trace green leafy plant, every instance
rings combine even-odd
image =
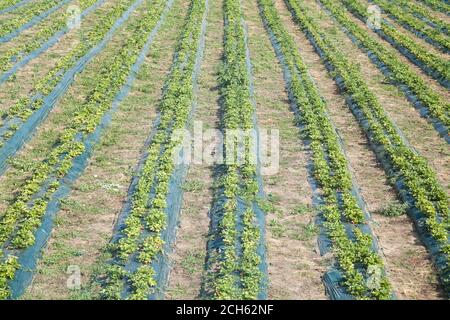
[[[53,90],[63,78],[65,72],[75,65],[78,60],[82,57],[99,42],[100,42],[116,21],[129,7],[133,0],[121,0],[113,4],[111,8],[99,15],[97,23],[87,30],[83,40],[76,45],[63,57],[58,60],[49,72],[35,81],[30,93],[25,96],[20,97],[17,102],[8,108],[3,116],[7,130],[1,136],[4,142],[11,138],[15,133],[27,120],[33,113],[44,105],[44,98],[53,91]],[[0,71],[6,71],[11,66],[13,55],[18,54],[14,51],[16,47],[13,47],[13,51],[9,51],[0,56]],[[42,39],[33,46],[30,46],[29,50],[33,50],[41,44],[46,38],[51,36],[51,31],[43,31],[46,34],[39,34],[35,36]],[[55,26],[67,23],[66,20],[55,19]],[[90,122],[91,128],[95,123],[95,118],[90,118],[83,120]],[[85,7],[89,5],[91,0],[83,0],[81,5]],[[21,119],[21,123],[10,124],[13,119]],[[98,84],[106,84],[106,78]],[[19,46],[16,50],[23,50]],[[80,121],[78,118],[73,121]],[[88,127],[90,125],[84,124]]]
[[[100,123],[103,116],[110,108],[116,94],[126,82],[130,71],[141,50],[144,46],[149,35],[155,26],[165,6],[165,1],[148,1],[144,3],[140,19],[134,20],[128,27],[130,31],[130,36],[124,40],[115,55],[102,63],[100,72],[93,77],[96,84],[85,98],[79,102],[78,111],[74,114],[72,123],[62,129],[56,144],[46,158],[34,167],[13,202],[9,205],[0,219],[0,244],[2,248],[1,252],[5,252],[5,248],[10,252],[20,251],[32,245],[35,241],[35,233],[41,224],[41,220],[45,213],[49,201],[58,188],[60,179],[65,177],[74,165],[73,160],[84,152],[85,148],[84,144],[86,137],[94,131]],[[106,26],[97,26],[99,34],[94,31],[92,41],[101,36],[128,7],[133,0],[120,0],[104,18],[107,29],[102,29]],[[115,249],[133,253],[139,246],[127,238],[122,238]],[[137,225],[131,217],[127,222],[130,226],[125,235],[135,236],[142,229],[141,224]],[[10,291],[6,280],[3,276],[0,280],[0,291],[6,294]],[[117,281],[112,281],[115,289],[110,292],[116,292]],[[126,259],[126,255],[120,254],[121,259]],[[17,263],[12,267],[19,268]]]
[[[424,22],[419,19],[410,13],[409,10],[405,10],[405,6],[400,3],[400,6],[392,2],[384,0],[371,0],[400,23],[418,32],[419,32],[433,41],[432,44],[437,44],[437,47],[446,51],[450,50],[450,40],[447,36],[443,34],[438,30],[432,28]],[[410,4],[407,8],[411,8]]]
[[[268,209],[271,203],[258,198],[259,187],[256,179],[257,169],[251,160],[250,137],[245,137],[241,154],[242,162],[238,162],[235,154],[233,160],[231,156],[232,152],[225,153],[226,158],[223,173],[216,186],[216,198],[222,193],[226,198],[225,203],[221,204],[220,219],[217,233],[214,234],[214,240],[223,243],[207,262],[211,276],[210,286],[211,298],[216,299],[256,299],[263,283],[263,275],[260,269],[261,256],[257,253],[261,237],[261,231],[256,219],[255,208]],[[245,131],[253,128],[253,121],[254,109],[250,89],[250,75],[247,66],[247,51],[245,31],[242,24],[243,16],[240,0],[224,0],[223,7],[225,32],[224,37],[224,56],[219,78],[223,102],[222,131],[227,142],[231,141],[231,148],[237,150],[238,142],[230,138],[230,131],[236,129]],[[237,219],[242,219],[242,230],[238,230]],[[242,200],[243,207],[238,212],[238,198]],[[238,245],[241,249],[241,254],[237,254]]]
[[[442,12],[448,14],[450,11],[450,5],[443,1],[439,0],[422,0],[425,4],[434,9]]]
[[[450,107],[450,104],[442,99],[439,94],[429,86],[424,79],[417,75],[409,65],[401,61],[393,49],[383,46],[381,42],[371,37],[367,31],[351,20],[348,13],[340,4],[330,0],[321,0],[321,2],[330,12],[337,21],[344,27],[346,31],[352,34],[366,50],[371,52],[377,56],[379,60],[387,66],[392,74],[392,78],[388,80],[399,87],[404,84],[412,91],[429,111],[430,114],[448,127],[450,124],[450,119],[447,111]],[[409,37],[403,34],[385,21],[381,20],[381,29],[383,34],[391,38],[398,43],[401,47],[405,48],[424,64],[439,74],[442,79],[450,80],[450,62],[446,61],[432,53],[428,50]],[[349,10],[362,19],[368,19],[368,14],[366,8],[359,0],[340,0]]]

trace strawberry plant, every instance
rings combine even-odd
[[[108,9],[106,14],[101,15],[98,23],[91,27],[84,36],[84,40],[75,46],[63,57],[56,62],[54,67],[45,75],[35,81],[31,90],[26,97],[20,97],[17,102],[8,108],[3,115],[3,127],[9,129],[1,137],[4,143],[15,134],[16,130],[20,128],[34,112],[43,106],[45,97],[51,93],[62,79],[65,73],[77,63],[78,59],[82,58],[91,49],[102,39],[113,26],[116,20],[125,13],[129,6],[135,1],[129,0],[119,0]],[[13,120],[21,120],[15,127],[11,127]],[[79,119],[74,119],[74,121],[79,121]]]
[[[393,44],[393,46],[401,52],[402,49],[407,51],[409,54],[405,55],[409,60],[418,66],[426,73],[435,78],[442,83],[450,81],[450,62],[440,57],[423,46],[410,36],[402,32],[389,23],[383,18],[380,25],[381,29],[374,30],[378,35]],[[364,22],[368,19],[368,15],[366,6],[358,0],[340,0],[351,13]],[[328,1],[322,2],[335,16],[342,24],[346,24],[350,21],[343,10],[335,4]],[[419,87],[428,87],[423,81],[419,82],[423,84]],[[413,73],[408,72],[413,78],[417,78]],[[423,98],[431,102],[436,99]],[[397,59],[395,59],[395,65],[401,62]],[[353,30],[358,28],[352,27]]]
[[[450,13],[450,5],[444,1],[438,0],[419,0],[431,8],[447,14],[448,16]]]
[[[377,56],[379,60],[388,67],[392,74],[392,80],[397,86],[406,85],[418,98],[429,111],[431,117],[438,119],[441,123],[450,129],[450,116],[448,112],[450,108],[450,104],[442,99],[439,94],[429,87],[426,82],[419,76],[406,64],[399,59],[394,51],[384,46],[378,41],[370,37],[369,33],[352,21],[349,17],[347,12],[340,6],[334,2],[329,0],[321,1],[324,5],[333,15],[338,22],[349,32],[353,35],[366,50],[371,52]],[[450,73],[449,62],[444,62],[441,69],[445,74],[446,80]],[[356,2],[351,0],[341,0],[344,2]]]
[[[404,0],[400,0],[396,2],[403,8],[413,15],[424,20],[428,25],[441,31],[448,35],[450,28],[450,24],[446,22],[435,16],[431,10],[420,4],[415,2]]]
[[[7,8],[15,5],[22,1],[23,0],[5,0],[0,3],[0,11],[3,10]]]

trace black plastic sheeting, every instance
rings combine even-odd
[[[116,30],[128,19],[131,14],[144,0],[136,0],[133,4],[114,24],[102,40],[85,55],[77,61],[75,65],[65,73],[61,80],[49,95],[43,98],[44,103],[42,107],[34,112],[24,123],[22,123],[13,136],[5,142],[3,146],[0,149],[0,174],[3,174],[8,165],[8,159],[16,153],[31,137],[38,126],[47,116],[59,98],[65,93],[77,74],[83,71],[85,67],[105,46],[111,39]],[[18,119],[12,119],[17,121]]]
[[[7,80],[22,67],[28,64],[28,62],[37,57],[57,43],[59,39],[69,31],[68,27],[66,26],[60,30],[56,33],[44,43],[37,49],[25,56],[21,58],[19,62],[15,63],[11,68],[0,75],[0,85]],[[80,14],[80,18],[82,19],[103,4],[106,0],[98,0],[97,2],[85,10]]]
[[[53,226],[55,218],[60,209],[62,199],[66,198],[70,194],[73,183],[80,177],[87,165],[95,146],[99,141],[104,131],[109,125],[114,114],[119,108],[121,103],[128,94],[140,68],[141,67],[159,29],[164,17],[162,17],[151,33],[148,38],[136,61],[132,67],[126,83],[122,87],[116,96],[109,110],[105,113],[95,131],[83,140],[85,151],[73,160],[72,167],[64,178],[60,182],[60,186],[50,199],[40,227],[35,233],[35,243],[30,247],[20,252],[19,256],[20,269],[16,271],[15,277],[10,283],[12,293],[11,297],[15,299],[19,298],[25,291],[28,286],[31,282],[33,275],[36,269],[37,263],[50,236]],[[129,15],[143,0],[139,0],[127,11],[128,15],[125,12],[121,19]]]
[[[406,48],[398,43],[393,39],[387,35],[381,30],[375,30],[375,32],[379,34],[381,38],[382,38],[388,42],[405,56],[409,60],[421,69],[428,75],[440,83],[444,87],[448,89],[450,88],[450,80],[442,75],[437,71],[435,69],[431,68],[419,59]]]
[[[423,62],[407,49],[398,43],[393,39],[384,33],[382,29],[374,29],[373,31],[399,51],[409,60],[424,71],[428,75],[437,81],[446,88],[450,88],[450,79],[446,78],[436,70],[430,67]],[[355,11],[351,10],[347,10],[350,12],[356,17],[360,20],[364,22],[365,18]],[[322,8],[329,13],[330,16],[333,16],[322,3],[318,0]],[[382,23],[387,25],[392,26],[387,20],[383,19]]]
[[[12,31],[8,34],[1,37],[0,38],[0,43],[4,43],[7,42],[16,37],[22,32],[25,30],[30,28],[40,22],[54,12],[59,9],[64,5],[72,1],[73,0],[63,0],[53,7],[42,13],[41,14],[34,17],[29,21],[20,27]]]
[[[434,117],[431,114],[429,110],[419,99],[411,90],[408,86],[402,83],[396,81],[390,80],[395,85],[402,91],[409,102],[419,111],[420,115],[433,125],[434,129],[438,132],[439,136],[445,140],[450,145],[450,141],[449,128],[443,124],[440,120]],[[386,78],[391,79],[393,78],[393,74],[388,66],[383,63],[374,52],[366,49],[364,45],[356,38],[353,35],[347,28],[341,26],[341,28],[347,35],[351,40],[354,43],[360,48],[365,51],[370,59],[385,76]],[[323,7],[326,12],[334,19],[335,19],[333,15],[324,7]],[[399,132],[399,133],[406,142],[405,137]],[[448,86],[448,79],[446,82]]]
[[[182,186],[189,167],[181,160],[172,174],[169,184],[169,192],[167,196],[167,206],[165,210],[167,216],[166,227],[162,232],[161,237],[164,242],[163,253],[159,254],[152,263],[152,267],[155,271],[155,278],[157,285],[153,293],[147,297],[152,300],[163,299],[167,286],[171,266],[169,256],[173,249],[173,244],[175,243],[179,219],[179,215],[182,207],[183,191]],[[137,173],[132,180],[128,192],[127,199],[115,225],[111,242],[113,243],[119,240],[122,232],[126,227],[125,222],[131,211],[132,207],[132,198],[139,180],[139,176]],[[196,57],[196,64],[192,79],[194,94],[194,98],[191,109],[189,118],[191,118],[197,106],[196,96],[197,88],[197,80],[200,69],[205,44],[206,20],[208,9],[208,0],[205,3],[206,7],[202,22],[200,41]],[[133,255],[126,263],[125,268],[128,272],[134,272],[142,264],[137,260],[137,256]],[[158,126],[160,115],[158,115],[153,125],[153,129],[146,142],[145,147],[149,146]],[[135,170],[136,173],[141,171],[148,154],[145,152]],[[131,294],[131,288],[126,284],[121,296],[125,299]],[[163,16],[165,16],[175,0],[168,0]],[[149,199],[154,196],[154,187],[153,185],[149,193]],[[184,159],[183,149],[180,149],[179,159]],[[143,235],[150,235],[148,231],[144,230]]]
[[[383,147],[375,143],[370,133],[369,126],[362,112],[357,104],[353,101],[351,97],[347,96],[346,103],[369,139],[369,143],[378,160],[382,165],[385,171],[389,177],[396,177],[395,188],[399,194],[403,202],[407,203],[409,207],[407,210],[408,216],[412,219],[421,240],[428,250],[431,256],[447,295],[450,296],[450,268],[448,264],[448,256],[441,251],[441,246],[431,235],[427,229],[425,224],[426,218],[425,214],[416,207],[414,199],[398,173],[392,166]],[[318,54],[323,60],[327,69],[331,74],[335,68],[326,60],[326,56],[316,43],[313,37],[309,32],[305,31],[306,35]],[[345,93],[345,81],[339,76],[335,76],[334,79],[342,93]],[[404,136],[400,134],[406,145],[411,146]]]

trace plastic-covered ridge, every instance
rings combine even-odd
[[[322,0],[319,2],[325,12],[338,22],[342,29],[352,42],[356,44],[361,50],[365,51],[372,62],[383,74],[388,79],[402,91],[407,99],[419,112],[422,117],[426,118],[428,122],[430,122],[441,137],[448,143],[450,143],[449,128],[439,119],[433,116],[432,112],[424,104],[412,90],[405,84],[395,80],[395,75],[391,70],[380,58],[377,54],[369,49],[361,40],[357,39],[355,35],[342,24],[340,24],[334,14],[333,14]],[[449,111],[447,109],[442,119],[448,116]],[[443,83],[449,83],[446,79]],[[401,135],[399,129],[397,134]],[[360,14],[357,18],[361,18]]]
[[[433,33],[433,37],[430,36],[428,30],[421,30],[423,31],[417,29],[412,25],[406,22],[401,20],[399,16],[392,13],[389,8],[386,7],[386,5],[390,5],[390,3],[386,3],[385,0],[367,0],[371,3],[376,4],[384,11],[394,20],[398,21],[401,26],[413,33],[417,36],[423,39],[430,44],[434,46],[438,49],[445,53],[450,53],[450,47],[449,49],[450,44],[447,37],[445,40],[445,45],[436,39],[436,35],[437,34]],[[435,31],[437,30],[431,29],[429,29]]]
[[[259,200],[267,198],[264,192],[263,181],[261,174],[260,144],[261,144],[260,140],[259,129],[256,111],[257,106],[256,102],[252,68],[248,40],[248,28],[243,18],[240,20],[244,30],[244,39],[246,50],[246,58],[247,72],[249,76],[249,89],[251,102],[255,111],[253,114],[253,125],[256,135],[256,154],[257,152],[256,178],[258,185],[258,191],[257,195]],[[262,276],[260,284],[260,290],[258,296],[258,300],[263,300],[267,299],[268,281],[268,271],[266,251],[265,229],[266,223],[266,213],[261,208],[257,202],[253,202],[252,206],[256,219],[260,234],[259,244],[257,249],[257,253],[260,257],[259,269]]]
[[[426,48],[416,43],[417,52],[416,54],[410,49],[406,47],[397,41],[391,36],[384,31],[384,26],[394,34],[398,33],[393,25],[387,20],[383,18],[381,21],[383,27],[371,30],[379,35],[379,36],[390,44],[414,64],[420,68],[428,75],[437,81],[446,88],[450,88],[450,80],[447,75],[449,67],[448,68],[449,62],[443,60],[426,50]],[[367,15],[361,14],[361,8],[359,3],[355,1],[339,0],[344,4],[348,11],[352,13],[358,19],[365,23],[367,19]],[[404,38],[405,41],[414,41],[409,37],[401,34]],[[444,70],[439,70],[439,63],[443,63],[447,67],[441,68]],[[429,64],[430,60],[435,59],[435,67]],[[322,2],[318,0],[321,7],[328,11]],[[427,59],[420,59],[421,54],[425,54]],[[428,64],[426,63],[428,58]]]
[[[447,35],[449,35],[450,24],[444,21],[438,17],[434,15],[433,11],[430,10],[426,7],[420,4],[413,1],[403,0],[399,0],[396,4],[404,10],[407,10],[410,14],[419,19],[427,24],[431,27]]]
[[[440,278],[447,296],[450,294],[450,284],[448,255],[442,252],[440,243],[430,235],[430,232],[424,223],[426,216],[417,208],[412,196],[404,184],[398,173],[393,167],[391,161],[388,159],[386,150],[380,145],[375,143],[368,122],[360,108],[353,100],[350,96],[346,96],[346,102],[348,106],[368,137],[371,148],[373,149],[377,158],[380,162],[387,173],[390,177],[395,177],[396,181],[394,185],[403,201],[409,205],[407,212],[415,224],[420,237],[424,244],[427,248],[431,255],[434,263],[439,273]],[[330,64],[325,54],[315,40],[313,35],[307,30],[304,31],[307,37],[319,55],[323,60],[326,67],[329,72],[334,74],[335,70],[334,66]],[[344,80],[340,75],[335,75],[334,79],[342,93],[346,93],[346,85]]]
[[[448,0],[418,0],[422,3],[426,5],[430,8],[441,12],[449,16],[450,16],[450,6]]]
[[[265,215],[258,202],[264,199],[262,180],[260,173],[261,165],[259,157],[256,157],[256,166],[244,160],[242,164],[227,161],[231,156],[232,152],[227,151],[227,145],[222,145],[220,153],[224,155],[225,163],[217,164],[214,171],[215,188],[213,201],[209,212],[210,228],[205,269],[206,273],[202,285],[201,296],[207,299],[267,299],[267,267],[265,247]],[[223,8],[225,32],[224,37],[224,60],[220,80],[221,88],[220,111],[221,128],[226,141],[229,130],[246,130],[250,128],[256,131],[255,151],[257,155],[260,145],[258,137],[257,118],[255,112],[256,107],[252,77],[252,69],[249,52],[247,31],[239,0],[224,1]],[[245,159],[248,155],[245,137],[241,157]],[[237,78],[237,83],[244,83],[239,87],[228,79]],[[238,142],[234,141],[231,147],[236,149]],[[251,171],[251,174],[242,174],[244,170]],[[252,183],[252,190],[245,190]],[[248,239],[251,233],[252,239]]]

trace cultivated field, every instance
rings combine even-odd
[[[417,300],[450,298],[450,6],[448,0],[0,0],[0,299],[213,299],[217,300],[290,299],[303,300],[386,299]]]

